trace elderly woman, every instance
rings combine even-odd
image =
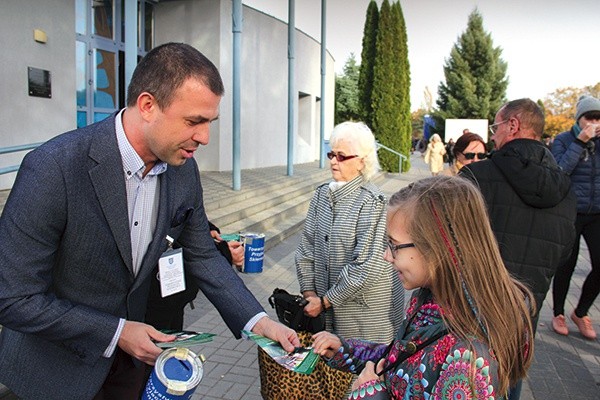
[[[452,150],[455,161],[448,170],[444,170],[444,175],[456,175],[460,169],[464,166],[487,158],[486,148],[484,140],[476,133],[469,132],[460,136],[457,140]]]
[[[445,147],[442,141],[440,136],[437,134],[432,135],[426,151],[424,155],[424,159],[425,163],[429,165],[431,172],[433,176],[437,175],[444,170],[444,162],[443,157],[446,152]]]
[[[301,241],[295,255],[296,270],[301,292],[308,303],[304,308],[305,314],[313,316],[326,312],[326,330],[347,337],[356,337],[373,341],[389,342],[401,323],[404,303],[404,291],[391,265],[383,259],[386,240],[386,198],[370,180],[378,171],[377,149],[373,134],[364,123],[345,122],[336,126],[331,134],[330,143],[332,151],[328,153],[333,180],[318,187],[310,204]]]

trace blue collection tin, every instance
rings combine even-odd
[[[242,268],[242,272],[249,273],[258,273],[262,272],[263,268],[265,238],[265,234],[253,233],[244,233],[240,235],[240,239],[244,244],[244,262]]]
[[[201,359],[193,352],[187,348],[172,347],[167,349],[157,358],[155,366],[149,378],[141,398],[143,400],[169,400],[190,399],[203,376],[203,364]]]

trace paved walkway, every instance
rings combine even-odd
[[[552,315],[551,296],[547,297],[542,310],[535,345],[535,360],[523,389],[522,400],[570,399],[600,400],[600,341],[585,341],[577,332],[565,337],[554,334],[549,328]],[[218,334],[213,342],[199,346],[196,350],[206,356],[204,377],[192,399],[214,400],[218,399],[239,400],[261,400],[256,345],[248,341],[234,339],[214,307],[200,294],[195,303],[195,309],[186,310],[186,328]],[[269,250],[265,255],[263,272],[255,274],[239,274],[272,317],[276,318],[275,312],[268,304],[267,298],[276,286],[292,292],[300,291],[295,276],[293,255],[300,236],[296,234]],[[380,186],[388,195],[413,181],[430,175],[419,154],[415,153],[411,158],[413,168],[406,174],[392,175]],[[242,172],[242,191],[251,190],[264,182],[272,182],[286,176],[286,167],[276,167]],[[583,242],[578,265],[567,301],[567,313],[572,310],[578,298],[583,281],[590,269],[589,255]],[[214,193],[225,200],[231,187],[231,173],[202,173],[205,193]],[[590,314],[595,323],[596,330],[600,332],[600,306],[597,301]],[[311,169],[307,166],[295,168],[293,179],[299,179]]]

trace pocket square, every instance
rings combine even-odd
[[[185,222],[190,218],[193,213],[194,209],[193,207],[180,207],[176,212],[171,224],[171,227],[175,227]]]

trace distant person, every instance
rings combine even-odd
[[[424,155],[424,159],[425,163],[429,165],[430,170],[433,176],[438,175],[444,168],[444,162],[443,157],[446,152],[445,147],[442,141],[440,136],[437,134],[433,134],[430,139],[427,149]]]
[[[153,48],[136,66],[128,88],[126,108],[97,123],[55,137],[27,154],[24,158],[0,219],[0,347],[0,381],[20,397],[27,399],[137,399],[144,384],[145,364],[153,365],[162,351],[154,341],[172,341],[176,337],[158,331],[144,321],[152,273],[161,260],[164,265],[181,265],[217,309],[234,336],[240,338],[244,329],[274,339],[290,352],[300,343],[296,332],[269,318],[262,306],[216,248],[210,234],[204,207],[198,166],[193,157],[199,146],[208,144],[210,124],[219,117],[219,105],[224,92],[223,82],[215,65],[196,49],[183,43],[169,43]],[[184,274],[172,274],[172,288],[181,288]],[[179,245],[181,253],[168,251]]]
[[[468,128],[464,128],[466,129],[463,129],[462,134],[464,135],[470,133],[470,130]]]
[[[418,180],[391,196],[387,216],[388,245],[384,258],[393,264],[405,288],[414,291],[403,323],[392,342],[375,343],[320,331],[314,335],[313,351],[327,359],[330,366],[359,374],[349,399],[503,399],[509,386],[525,376],[533,358],[534,342],[529,308],[525,300],[532,295],[525,286],[510,276],[503,264],[481,194],[473,184],[457,177],[439,176]]]
[[[600,100],[589,96],[581,96],[576,105],[576,122],[571,129],[556,136],[552,148],[552,153],[561,167],[571,178],[571,186],[577,197],[576,238],[569,260],[559,266],[554,279],[553,288],[554,317],[552,323],[554,331],[562,335],[567,335],[569,331],[566,323],[564,306],[572,275],[576,266],[579,252],[581,235],[585,239],[590,255],[592,269],[584,281],[577,306],[571,314],[571,318],[582,335],[587,339],[596,340],[597,334],[588,313],[600,291]]]
[[[459,171],[459,175],[471,180],[480,188],[488,207],[492,227],[498,242],[503,261],[509,272],[532,290],[536,306],[533,322],[534,333],[545,296],[558,266],[568,258],[574,239],[575,199],[570,190],[570,179],[561,169],[540,140],[544,126],[544,115],[540,107],[530,99],[519,99],[504,104],[496,114],[494,124],[489,127],[496,150],[489,159],[467,165]],[[511,390],[509,399],[519,399],[521,382]]]
[[[456,175],[460,169],[464,166],[487,158],[487,155],[485,147],[485,143],[479,135],[470,132],[460,136],[457,141],[452,150],[455,161],[451,167],[443,172],[448,175]]]
[[[550,150],[552,149],[552,146],[554,138],[552,136],[548,135],[544,135],[542,139],[545,146]]]
[[[448,142],[445,147],[446,151],[447,162],[450,168],[454,163],[455,159],[454,154],[454,147],[455,143],[453,139],[451,138]]]

